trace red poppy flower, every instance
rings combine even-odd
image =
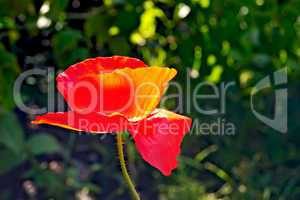
[[[163,109],[156,109],[162,95],[168,83],[176,74],[176,70],[171,68],[157,67],[149,67],[140,60],[134,58],[119,56],[111,57],[98,57],[93,59],[89,59],[73,65],[57,76],[57,84],[58,90],[63,96],[67,102],[71,110],[67,112],[48,113],[38,117],[31,123],[38,124],[48,124],[78,131],[84,131],[92,133],[120,133],[127,130],[133,137],[138,150],[144,160],[161,171],[165,175],[170,175],[172,170],[177,167],[177,162],[176,158],[180,152],[180,145],[185,134],[189,131],[191,124],[191,119]]]

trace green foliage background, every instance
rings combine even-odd
[[[230,0],[200,0],[182,1],[160,0],[155,1],[95,0],[0,0],[0,181],[0,199],[81,199],[84,195],[96,199],[129,199],[128,192],[122,180],[116,158],[116,151],[113,136],[108,136],[102,139],[96,136],[71,134],[65,130],[46,126],[38,127],[31,125],[30,121],[34,116],[21,112],[15,105],[12,94],[14,81],[21,72],[33,68],[46,69],[53,66],[57,71],[65,69],[71,64],[89,57],[119,55],[125,55],[140,58],[150,65],[167,66],[175,67],[179,72],[176,80],[187,90],[193,91],[198,82],[207,81],[218,84],[235,80],[236,86],[227,91],[226,112],[221,117],[234,123],[237,127],[235,136],[202,135],[196,129],[184,140],[179,168],[169,177],[164,177],[157,171],[141,160],[132,142],[127,140],[128,164],[143,199],[296,199],[300,199],[300,138],[298,132],[299,128],[300,28],[300,0],[246,0],[242,1]],[[262,124],[251,112],[249,98],[251,89],[262,78],[283,67],[288,68],[288,134],[282,134]],[[54,77],[32,77],[26,80],[22,88],[22,99],[29,105],[34,107],[46,105],[47,93],[46,86],[54,81]],[[260,111],[268,116],[272,116],[274,102],[271,90],[266,90],[256,102]],[[192,107],[191,112],[184,110],[185,114],[203,122],[214,122],[219,116],[200,115]],[[200,102],[203,107],[217,106],[219,102],[207,101]],[[167,102],[168,109],[175,108],[178,102],[174,99]],[[186,77],[190,75],[189,69],[193,77],[190,87],[186,85]],[[169,87],[168,94],[176,93],[176,88]],[[184,105],[189,104],[188,98],[184,98]]]

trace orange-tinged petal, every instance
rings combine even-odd
[[[45,115],[37,116],[35,120],[31,122],[34,124],[47,124],[60,127],[77,131],[83,131],[91,133],[117,133],[126,130],[128,123],[127,119],[120,115],[106,116],[102,115],[98,113],[82,114],[71,111],[67,112],[46,113]]]
[[[165,89],[169,81],[177,74],[175,69],[160,67],[148,67],[134,68],[136,69],[125,67],[127,68],[117,69],[108,73],[92,73],[82,74],[79,76],[72,79],[64,73],[60,74],[57,79],[58,81],[58,87],[73,111],[86,113],[93,112],[99,112],[106,115],[110,115],[118,113],[123,115],[131,121],[136,121],[146,117],[148,115],[156,108]]]
[[[157,106],[167,86],[167,83],[176,75],[177,71],[173,68],[153,67],[149,67],[145,68],[141,68],[133,70],[127,68],[119,70],[131,77],[132,82],[134,86],[134,93],[132,97],[133,103],[125,110],[120,113],[124,114],[130,121],[137,121],[142,119],[148,116]]]
[[[161,109],[156,109],[150,117],[132,125],[129,130],[133,137],[137,148],[143,159],[147,162],[154,167],[158,169],[166,176],[170,175],[173,169],[177,168],[177,157],[180,153],[180,146],[184,136],[189,130],[191,126],[191,119],[187,117],[165,110]]]

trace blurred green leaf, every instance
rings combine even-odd
[[[12,169],[16,167],[20,164],[25,160],[25,156],[24,153],[21,152],[17,154],[9,149],[1,149],[0,152],[0,175],[2,175],[6,173]]]
[[[24,149],[24,138],[23,131],[14,113],[0,113],[0,143],[16,154],[20,154]]]
[[[88,58],[89,57],[89,53],[88,49],[81,47],[77,47],[79,48],[74,49],[66,59],[65,62],[68,63],[74,63],[74,62],[83,60]]]
[[[58,55],[60,55],[68,51],[70,51],[76,48],[78,43],[82,37],[80,31],[74,30],[69,29],[69,30],[62,31],[58,33],[55,35],[54,36],[52,40],[52,44],[54,49],[54,53]]]
[[[16,27],[16,25],[14,19],[7,17],[0,17],[0,30],[3,29],[12,29]]]
[[[54,54],[58,63],[60,64],[60,67],[66,67],[70,65],[87,57],[88,57],[88,50],[84,48],[79,47],[79,43],[83,38],[81,32],[76,30],[69,29],[60,32],[53,36],[52,42]]]
[[[123,11],[119,13],[118,14],[116,17],[116,26],[118,26],[121,30],[122,31],[130,32],[131,31],[138,26],[138,21],[136,19],[138,18],[138,14],[136,12],[132,11]],[[123,22],[126,21],[126,23]]]
[[[0,43],[0,66],[1,66],[0,70],[0,74],[1,78],[0,79],[0,106],[2,106],[7,110],[11,110],[15,106],[13,98],[13,85],[18,73],[20,72],[19,66],[16,59],[15,55],[5,50],[4,46]]]
[[[49,14],[48,12],[47,14],[52,20],[59,21],[63,21],[66,17],[66,13],[64,11],[66,8],[69,2],[69,0],[49,0],[50,6]]]
[[[216,165],[210,162],[205,162],[204,165],[205,168],[209,171],[213,173],[219,177],[220,178],[231,184],[233,183],[233,182],[230,176],[222,169]]]
[[[194,159],[196,159],[194,160],[200,162],[202,161],[206,158],[212,153],[213,153],[218,150],[218,147],[216,145],[212,145],[204,149],[198,153],[196,155]]]
[[[3,16],[14,16],[20,13],[27,13],[25,12],[33,13],[34,11],[34,5],[32,4],[32,0],[8,0],[10,1],[1,0],[0,3],[0,17]]]
[[[129,55],[130,49],[130,47],[128,43],[124,37],[113,37],[110,41],[109,46],[112,53],[116,55]]]
[[[205,189],[204,185],[203,185],[197,181],[187,177],[182,176],[177,178],[179,182],[177,186],[173,184],[166,187],[162,186],[160,190],[161,190],[160,197],[159,199],[162,200],[168,199],[173,200],[180,200],[184,199],[195,200],[210,200],[208,199],[214,200],[213,196],[211,196],[207,195]]]
[[[40,133],[42,134],[37,134],[33,136],[27,141],[27,145],[31,152],[32,153],[35,155],[48,154],[52,153],[56,153],[60,151],[62,147],[54,137],[48,134]]]
[[[252,60],[255,65],[259,67],[263,67],[267,65],[270,61],[270,57],[268,55],[264,54],[256,54],[255,56],[254,54],[253,60]]]
[[[49,198],[54,196],[58,199],[61,199],[68,188],[66,186],[65,188],[63,177],[55,172],[47,169],[37,168],[39,169],[32,169],[26,173],[25,177],[33,179],[35,184],[40,187],[43,188],[47,188],[46,193]]]
[[[97,38],[96,39],[97,45],[98,47],[102,47],[107,40],[109,35],[108,32],[109,28],[111,25],[111,19],[109,15],[98,13],[98,14],[90,16],[85,22],[84,25],[84,31],[87,37],[91,39],[93,37]]]

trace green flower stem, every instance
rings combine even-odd
[[[118,154],[121,167],[122,173],[126,183],[128,186],[130,190],[131,195],[133,200],[140,200],[139,194],[137,192],[135,188],[134,184],[129,175],[127,170],[125,161],[124,157],[123,146],[122,135],[123,134],[119,133],[117,135],[116,133],[117,144]]]

